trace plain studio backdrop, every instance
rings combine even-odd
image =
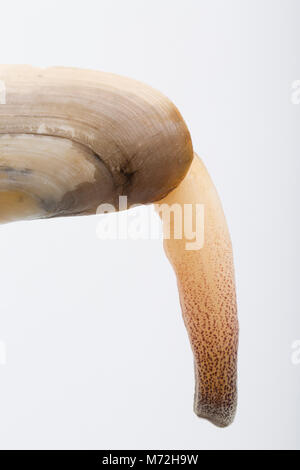
[[[161,240],[101,240],[97,234],[99,216],[18,223],[1,226],[1,282],[0,448],[5,449],[17,448],[178,449],[300,448],[300,366],[295,349],[300,339],[299,300],[299,148],[300,106],[292,98],[293,85],[300,79],[300,2],[284,0],[142,0],[28,1],[1,1],[1,63],[25,63],[42,66],[61,65],[103,70],[135,78],[158,88],[175,102],[190,128],[195,149],[204,160],[220,193],[232,236],[235,260],[240,324],[239,379],[239,404],[235,423],[227,429],[219,429],[195,416],[192,411],[194,382],[192,354],[181,316],[175,277],[163,252]]]

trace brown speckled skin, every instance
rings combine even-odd
[[[238,325],[233,264],[231,243],[224,214],[217,194],[208,173],[199,158],[196,155],[188,173],[182,183],[161,202],[171,204],[204,204],[205,212],[205,241],[202,249],[194,251],[186,251],[186,239],[179,240],[169,239],[164,240],[165,251],[176,273],[181,304],[184,321],[188,332],[194,356],[195,368],[195,386],[194,411],[199,417],[206,418],[219,427],[225,427],[232,423],[236,412],[237,396],[236,382],[237,376]],[[171,220],[171,235],[174,229],[174,220]]]

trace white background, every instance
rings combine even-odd
[[[300,77],[300,2],[285,0],[155,0],[1,1],[1,63],[27,63],[37,65],[68,65],[114,72],[141,80],[161,90],[176,103],[190,128],[195,148],[204,160],[221,195],[233,239],[241,330],[239,364],[239,406],[235,423],[227,429],[219,429],[195,416],[192,410],[194,380],[192,355],[182,320],[174,274],[164,255],[160,241],[101,241],[96,236],[98,217],[17,223],[1,227],[0,244],[1,267],[0,274],[1,295],[0,340],[6,343],[7,363],[0,366],[0,448],[195,449],[300,448],[300,365],[292,365],[292,343],[300,338],[299,265],[299,136],[300,106],[291,104],[291,84]]]

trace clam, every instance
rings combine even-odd
[[[221,427],[229,425],[234,418],[236,407],[237,352],[238,330],[231,242],[221,204],[212,182],[201,160],[194,153],[189,131],[177,108],[162,94],[148,86],[134,80],[107,73],[69,68],[55,68],[42,69],[26,66],[0,66],[0,222],[4,223],[18,220],[94,214],[102,203],[117,207],[120,196],[128,196],[128,206],[154,203],[162,219],[164,230],[170,234],[164,241],[165,251],[176,273],[184,321],[188,332],[194,357],[196,381],[194,407],[195,413]],[[194,245],[185,230],[181,237],[177,236],[177,221],[161,208],[167,206],[181,208],[186,222],[195,216],[199,207],[204,206],[205,220],[202,243]]]

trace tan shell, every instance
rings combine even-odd
[[[119,194],[128,196],[128,204],[145,204],[158,200],[177,186],[187,172],[193,157],[191,138],[183,119],[174,105],[161,94],[150,87],[133,80],[106,73],[78,69],[62,68],[41,69],[28,66],[0,66],[0,146],[0,191],[19,193],[21,207],[16,212],[29,214],[28,201],[33,210],[32,218],[95,213],[98,205],[104,202],[117,204]],[[1,215],[0,207],[0,220],[5,221],[5,214]]]

